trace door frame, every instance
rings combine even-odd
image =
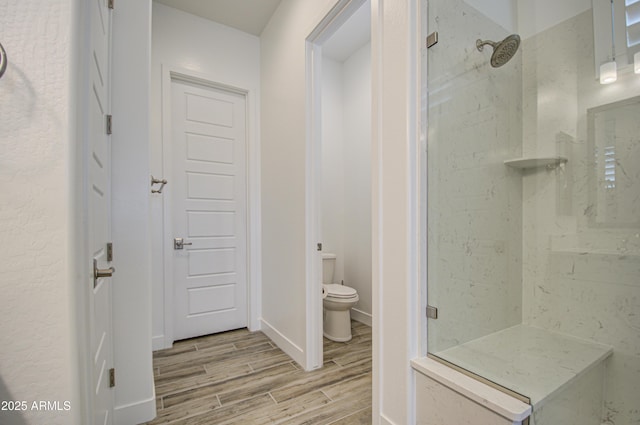
[[[163,178],[167,179],[169,188],[173,180],[172,169],[172,131],[171,110],[172,106],[171,85],[173,80],[185,82],[226,91],[244,96],[246,103],[246,169],[247,195],[246,199],[247,215],[247,260],[246,264],[247,282],[247,326],[250,331],[260,330],[261,304],[261,231],[260,208],[260,154],[257,107],[257,89],[244,87],[229,81],[223,81],[212,76],[169,64],[161,64],[162,102],[162,154]],[[164,296],[164,347],[154,347],[154,349],[172,347],[174,334],[174,303],[173,262],[173,246],[171,242],[172,216],[171,190],[163,195],[163,264]]]
[[[323,325],[322,282],[322,254],[317,248],[317,243],[322,243],[322,160],[322,102],[322,45],[368,0],[339,0],[309,35],[306,39],[306,89],[307,97],[306,138],[306,197],[305,201],[306,211],[306,254],[306,371],[320,368],[323,364]]]

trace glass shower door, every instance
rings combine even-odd
[[[429,0],[429,31],[439,31],[439,42],[428,50],[428,295],[429,305],[438,308],[438,319],[428,321],[428,351],[436,355],[456,346],[520,323],[522,314],[521,266],[522,262],[522,216],[521,179],[502,162],[521,155],[521,140],[522,58],[514,43],[515,36],[496,48],[495,59],[500,61],[495,69],[491,64],[493,47],[485,44],[479,52],[477,41],[493,40],[500,42],[516,32],[513,28],[506,28],[486,11],[480,11],[461,0]]]

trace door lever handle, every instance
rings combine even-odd
[[[93,270],[94,284],[94,288],[97,284],[97,280],[100,278],[107,277],[112,277],[115,272],[115,268],[112,266],[107,269],[99,269],[97,265],[97,261],[95,258],[93,261]]]
[[[177,250],[182,250],[185,245],[193,245],[193,243],[191,242],[184,242],[184,239],[182,238],[174,238],[174,249]]]

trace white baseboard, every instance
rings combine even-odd
[[[370,327],[372,327],[372,315],[364,312],[355,308],[351,308],[351,319],[355,320],[364,324]]]
[[[382,414],[380,416],[380,425],[396,425],[395,423],[390,420]]]
[[[155,390],[154,388],[153,396],[149,399],[123,406],[118,406],[114,408],[114,412],[113,425],[124,425],[139,424],[147,422],[155,418],[156,416],[156,403]]]
[[[261,331],[261,319],[259,318],[250,318],[249,321],[247,328],[251,332]]]
[[[260,319],[262,325],[260,330],[268,337],[282,350],[301,366],[305,368],[306,359],[304,351],[270,324],[263,319]]]
[[[152,339],[152,351],[156,351],[164,349],[171,348],[172,344],[170,344],[167,346],[164,335],[159,335],[161,336],[153,336]]]

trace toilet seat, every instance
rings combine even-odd
[[[357,291],[353,288],[343,285],[334,283],[334,284],[323,285],[324,289],[327,293],[327,296],[334,298],[346,299],[350,299],[356,297],[357,297]]]

